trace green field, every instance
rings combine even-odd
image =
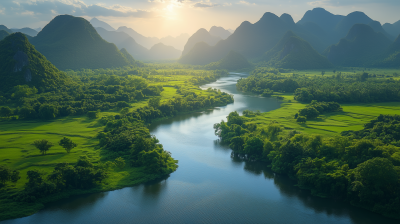
[[[304,124],[297,123],[294,117],[299,110],[304,108],[307,104],[300,103],[293,99],[293,95],[291,94],[278,95],[284,97],[283,103],[281,104],[281,108],[253,117],[249,118],[250,123],[255,123],[260,129],[265,127],[272,121],[276,121],[281,125],[284,130],[295,130],[311,134],[319,134],[325,136],[337,135],[346,130],[361,130],[364,124],[375,118],[381,114],[400,114],[400,103],[396,102],[384,103],[375,103],[341,104],[343,111],[324,114],[313,120],[309,120]]]

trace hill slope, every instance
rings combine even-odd
[[[24,34],[18,32],[10,35],[0,42],[0,62],[1,60],[0,69],[0,89],[4,91],[11,88],[16,85],[24,85],[35,86],[36,88],[51,89],[59,87],[65,83],[66,77],[52,64],[30,44],[27,38]]]
[[[229,37],[231,34],[232,33],[227,30],[226,30],[222,27],[212,26],[209,31],[209,35],[210,34],[213,36],[220,37],[221,39],[225,39]]]
[[[160,60],[177,59],[179,58],[182,52],[178,50],[171,46],[168,46],[162,43],[158,43],[151,48],[148,53],[148,59],[153,60]]]
[[[375,63],[374,66],[377,67],[396,68],[400,68],[400,34],[393,43],[389,46],[384,55],[384,59]]]
[[[24,34],[28,35],[32,37],[36,36],[38,33],[39,32],[33,29],[29,28],[25,27],[27,28],[15,29],[11,29],[13,33],[14,32],[20,32]]]
[[[92,69],[101,68],[119,67],[129,65],[130,63],[114,44],[109,43],[102,39],[90,23],[85,19],[68,15],[61,15],[56,17],[39,32],[37,36],[32,38],[31,42],[36,48],[40,52],[51,62],[58,68],[63,70],[68,69],[75,69],[88,68]]]
[[[9,35],[9,33],[8,32],[4,30],[0,30],[0,41],[4,39],[5,37]]]
[[[292,32],[288,31],[276,46],[265,54],[264,59],[270,66],[278,67],[282,68],[301,69],[323,69],[333,67],[333,65],[329,62],[327,58],[319,54],[309,43],[297,36]]]
[[[324,53],[331,62],[336,65],[345,66],[370,66],[374,61],[378,60],[381,55],[385,50],[391,43],[391,42],[384,34],[375,32],[370,26],[363,24],[356,24],[351,28],[346,37],[340,40],[340,42],[335,45],[330,46]]]
[[[115,31],[115,29],[105,22],[101,21],[94,17],[94,18],[91,19],[90,22],[91,23],[93,27],[98,28],[96,27],[100,27],[108,31]]]
[[[211,46],[214,46],[217,42],[221,40],[221,37],[212,35],[206,30],[202,28],[201,28],[189,38],[186,44],[182,53],[182,56],[186,55],[196,44],[200,42],[204,42]]]
[[[398,36],[400,33],[400,20],[392,24],[388,23],[386,23],[382,26],[384,30],[393,36]]]
[[[244,56],[236,52],[232,51],[231,50],[227,56],[220,60],[220,61],[209,64],[209,65],[206,66],[211,69],[221,69],[234,70],[248,68],[252,66]]]

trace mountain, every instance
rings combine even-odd
[[[265,13],[259,21],[253,24],[247,21],[244,22],[235,30],[236,31],[225,40],[221,40],[213,47],[209,46],[203,49],[197,47],[198,52],[193,51],[195,48],[186,53],[190,48],[188,45],[190,40],[192,45],[200,41],[189,39],[181,58],[179,61],[182,63],[193,64],[207,64],[221,60],[223,58],[232,50],[241,54],[247,58],[252,58],[259,57],[272,48],[289,29],[290,25],[277,16],[271,13]],[[197,31],[205,36],[210,35],[205,29]],[[195,36],[194,34],[191,38]],[[198,61],[193,61],[195,59]]]
[[[384,51],[391,43],[390,39],[387,38],[384,34],[375,32],[370,26],[363,24],[356,24],[351,28],[346,37],[340,40],[340,42],[335,45],[330,46],[324,53],[331,62],[336,65],[345,66],[371,66],[371,64],[381,56]]]
[[[281,68],[300,69],[321,69],[330,68],[334,66],[329,62],[327,58],[318,53],[309,43],[299,37],[291,31],[288,31],[275,47],[268,51],[263,58],[267,63],[268,65]]]
[[[127,58],[130,63],[131,61],[131,64],[134,64],[136,62],[132,55],[124,48],[123,48],[120,50],[121,52],[125,57],[126,58]]]
[[[364,13],[362,12],[356,11],[351,13],[346,16],[336,25],[335,30],[339,35],[344,36],[348,33],[351,28],[356,24],[368,24],[374,21]]]
[[[92,25],[92,26],[96,28],[96,27],[100,27],[108,31],[115,31],[115,29],[111,26],[105,22],[101,21],[94,17],[94,18],[91,19],[90,22]]]
[[[219,69],[236,70],[241,69],[248,68],[252,66],[246,58],[242,55],[234,51],[231,51],[227,56],[220,60],[220,61],[208,64],[207,67],[210,69]]]
[[[204,42],[211,46],[214,46],[217,42],[221,40],[221,37],[214,36],[209,33],[208,31],[203,28],[201,28],[189,38],[186,44],[182,53],[182,56],[186,55],[195,45],[196,44],[200,42]]]
[[[0,62],[1,60],[0,69],[0,90],[5,91],[16,85],[25,85],[34,86],[37,88],[50,89],[54,89],[64,84],[66,80],[66,76],[62,73],[41,54],[35,48],[28,40],[24,34],[17,32],[8,36],[0,42]]]
[[[210,34],[213,36],[220,37],[221,39],[225,39],[229,37],[231,34],[231,32],[227,30],[226,30],[222,27],[212,26],[209,31],[209,35]]]
[[[384,55],[383,60],[377,61],[374,65],[374,67],[378,67],[395,68],[400,68],[400,34],[396,39],[387,49]]]
[[[23,28],[21,29],[11,29],[13,33],[14,32],[19,32],[23,33],[32,37],[36,36],[39,33],[35,30],[30,28]]]
[[[76,69],[87,68],[94,69],[101,68],[122,67],[130,64],[129,60],[121,53],[115,45],[104,40],[100,36],[89,22],[83,18],[66,15],[61,15],[56,17],[39,32],[37,36],[32,38],[31,42],[39,52],[41,52],[51,62],[58,68],[62,70],[69,69]]]
[[[158,43],[151,48],[148,53],[148,59],[151,60],[160,60],[177,59],[180,57],[182,52],[178,50],[171,46],[167,46],[162,43]]]
[[[396,22],[392,24],[386,23],[383,25],[383,29],[387,32],[393,36],[397,37],[400,33],[400,20]]]
[[[8,32],[4,30],[0,30],[0,41],[4,39],[5,37],[9,35],[9,33]]]
[[[160,41],[160,43],[162,43],[168,46],[171,46],[181,51],[183,51],[184,47],[188,40],[190,36],[188,35],[190,34],[184,33],[186,34],[182,34],[176,37],[169,36],[161,38]]]
[[[117,31],[122,32],[123,32],[129,35],[139,44],[143,46],[148,49],[149,49],[156,44],[159,43],[159,39],[154,37],[146,37],[140,34],[134,30],[125,26],[122,26],[118,28]]]
[[[210,52],[214,51],[213,50],[211,46],[204,42],[199,42],[195,44],[195,45],[187,54],[179,59],[178,62],[184,64],[201,65],[205,65],[210,63],[214,61],[209,59]]]
[[[334,29],[339,22],[345,17],[341,15],[335,15],[329,12],[322,8],[315,8],[311,10],[308,10],[302,18],[302,19],[297,22],[297,24],[303,25],[307,23],[313,23],[317,25],[326,31],[330,31]]]
[[[3,30],[9,33],[13,33],[13,31],[9,29],[5,26],[4,25],[0,25],[0,30]]]

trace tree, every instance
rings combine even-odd
[[[306,120],[307,120],[305,116],[298,116],[296,122],[304,124],[305,122],[306,124]]]
[[[321,72],[322,77],[325,73],[325,71],[321,71]]]
[[[96,119],[98,116],[98,112],[96,111],[88,111],[87,114],[88,118],[91,119]]]
[[[52,143],[45,139],[41,139],[43,140],[37,140],[33,142],[35,143],[33,143],[36,148],[40,150],[40,151],[43,155],[47,153],[46,152],[54,145]]]
[[[7,167],[3,166],[0,166],[0,188],[6,184],[6,182],[10,181],[14,183],[18,181],[20,178],[19,171],[15,170],[12,170]]]
[[[7,118],[12,115],[12,110],[7,106],[5,107],[1,107],[0,110],[0,116],[3,117],[7,117]]]
[[[159,97],[155,97],[151,98],[148,102],[148,106],[151,107],[155,108],[156,109],[160,106],[160,102],[161,98]]]
[[[71,150],[77,146],[77,144],[71,141],[73,140],[70,139],[65,137],[59,141],[59,145],[63,147],[67,152],[68,153],[70,153]]]
[[[257,157],[260,158],[262,153],[263,153],[263,147],[264,143],[263,142],[260,138],[256,137],[251,137],[245,142],[244,147],[244,152],[249,155],[254,155],[257,159]]]
[[[115,164],[119,169],[123,169],[125,166],[125,160],[123,158],[119,157],[117,159],[116,157],[114,164],[115,162]]]

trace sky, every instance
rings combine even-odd
[[[88,20],[94,17],[106,22],[115,28],[122,26],[127,26],[146,36],[152,37],[177,36],[183,33],[192,34],[201,28],[209,29],[214,25],[234,30],[244,21],[257,22],[265,12],[271,12],[279,16],[284,13],[290,14],[296,22],[302,18],[306,11],[318,7],[322,7],[334,14],[346,15],[354,11],[362,11],[374,20],[384,23],[393,23],[400,20],[400,0],[271,0],[0,0],[0,25],[4,25],[10,28],[20,28],[27,27],[34,28],[43,27],[57,15],[66,14],[83,17]]]

